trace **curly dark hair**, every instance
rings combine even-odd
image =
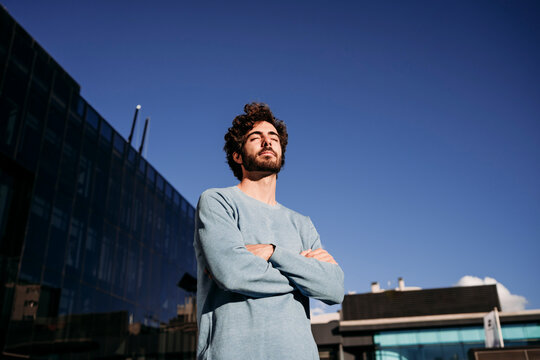
[[[241,181],[243,176],[241,165],[235,162],[233,158],[234,153],[242,154],[244,144],[246,135],[254,126],[258,122],[265,121],[273,125],[276,129],[279,135],[282,154],[282,161],[281,165],[283,166],[285,162],[285,153],[288,140],[288,135],[286,126],[284,122],[274,117],[268,105],[263,103],[253,102],[244,106],[244,114],[239,115],[234,118],[232,125],[228,130],[224,137],[225,141],[224,150],[226,153],[227,161],[236,178]]]

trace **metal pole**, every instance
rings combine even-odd
[[[132,144],[131,143],[133,137],[133,134],[134,130],[138,115],[139,110],[141,109],[141,105],[137,105],[136,108],[134,116],[130,133],[128,140],[128,144]]]
[[[143,154],[142,153],[142,150],[144,146],[144,143],[147,130],[148,124],[150,119],[148,116],[145,121],[145,125],[144,128],[141,142],[139,150],[139,155]]]

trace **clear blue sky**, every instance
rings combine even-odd
[[[152,117],[146,158],[194,205],[203,189],[236,184],[222,151],[224,132],[247,101],[268,102],[277,117],[287,121],[290,137],[286,165],[278,180],[278,201],[312,218],[328,251],[332,253],[345,270],[347,291],[367,292],[371,281],[380,281],[383,288],[402,275],[407,285],[429,288],[452,286],[464,275],[495,278],[515,294],[527,297],[529,309],[540,307],[540,1],[526,1],[286,1],[60,1],[0,0],[12,15],[81,85],[83,96],[127,139],[135,105],[142,104],[141,118]]]

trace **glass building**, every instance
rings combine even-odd
[[[195,258],[192,246],[194,208],[129,144],[80,95],[80,87],[0,5],[0,347],[3,358],[76,359],[128,359],[194,358],[196,331],[194,296],[195,292]]]
[[[378,332],[374,334],[374,348],[373,354],[376,360],[396,359],[400,360],[459,359],[468,359],[468,354],[470,350],[484,347],[485,341],[485,334],[483,326],[468,326],[464,327],[442,327],[436,328]],[[504,343],[506,348],[521,348],[533,345],[540,345],[540,323],[531,323],[505,324],[501,326]]]
[[[377,285],[372,293],[349,295],[345,296],[339,319],[324,323],[312,323],[312,330],[319,349],[320,358],[327,360],[464,360],[473,359],[472,355],[485,350],[485,333],[483,323],[484,316],[495,308],[501,309],[500,302],[495,285],[416,290],[391,290],[381,291]],[[505,349],[493,349],[494,357],[489,359],[515,359],[508,352],[504,353],[498,350],[514,352],[520,356],[540,345],[540,310],[524,310],[515,312],[500,312],[499,316]],[[483,358],[488,359],[488,353],[483,353]]]

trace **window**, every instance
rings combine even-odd
[[[114,149],[121,155],[123,155],[124,151],[124,147],[125,143],[124,139],[117,133],[115,131],[114,136]]]
[[[87,108],[86,121],[93,129],[97,130],[99,123],[99,116],[95,110],[92,107],[88,106]]]
[[[101,124],[100,132],[101,138],[103,141],[104,139],[106,143],[111,143],[112,139],[113,132],[112,128],[106,121],[102,121]]]
[[[153,167],[149,164],[147,166],[147,183],[152,189],[155,181],[156,173]]]

